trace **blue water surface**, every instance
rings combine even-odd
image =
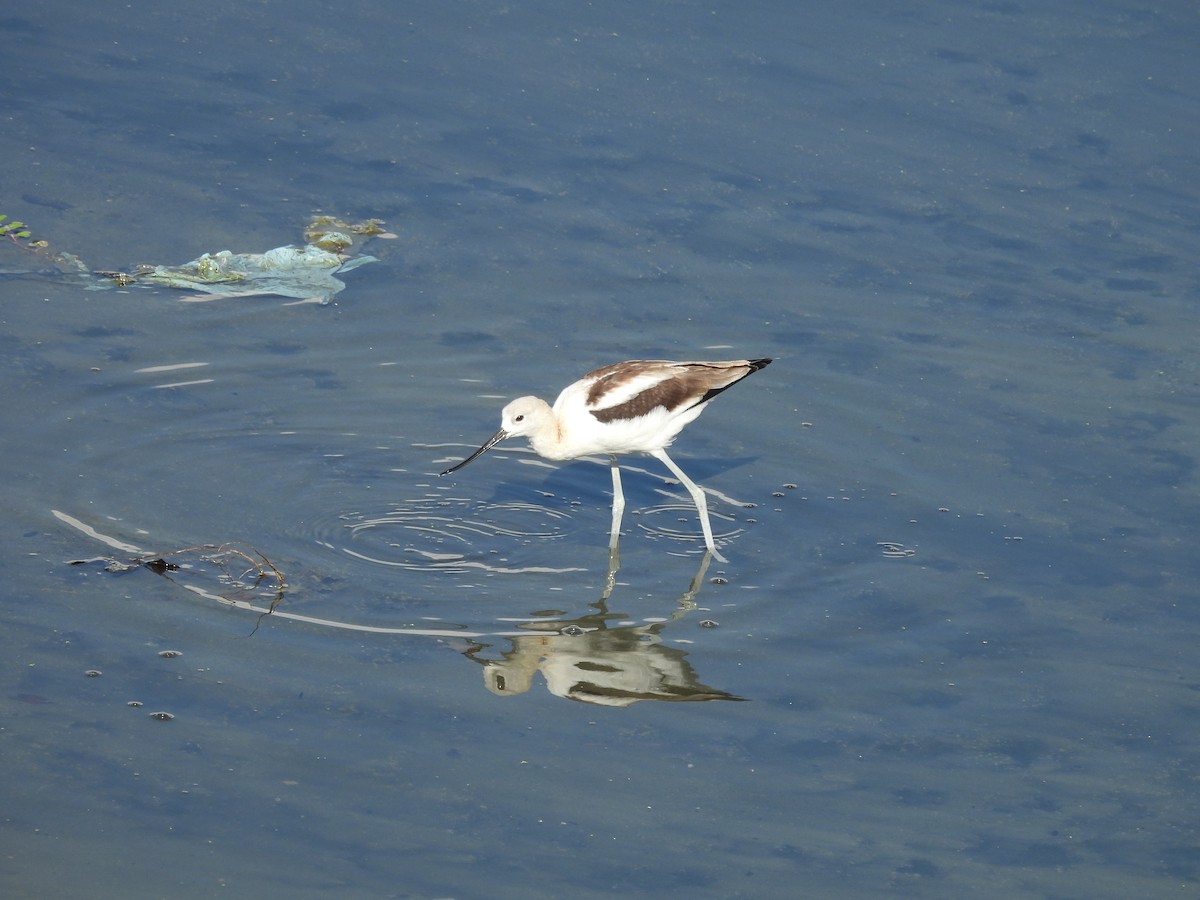
[[[690,3],[251,3],[161,4],[45,1],[6,9],[0,213],[29,226],[30,238],[0,238],[4,584],[0,589],[0,886],[9,897],[1055,897],[1194,897],[1200,885],[1197,559],[1189,544],[1198,518],[1197,234],[1200,230],[1200,18],[1183,2]],[[603,460],[545,464],[514,440],[445,479],[436,475],[492,435],[508,398],[556,391],[591,368],[626,358],[732,359],[766,356],[776,362],[721,396],[672,448],[672,457],[706,489],[725,562],[706,558],[690,498],[653,459],[629,458],[619,572],[609,573],[610,476]],[[260,295],[197,302],[190,291],[82,275],[297,244],[317,212],[351,223],[383,219],[386,236],[357,236],[354,252],[373,254],[328,306]]]

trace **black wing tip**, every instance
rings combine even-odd
[[[774,361],[774,358],[760,358],[756,359],[752,359],[748,361],[752,371],[757,371],[762,369]]]

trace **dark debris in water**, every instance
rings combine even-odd
[[[251,547],[243,547],[232,544],[204,544],[166,552],[119,558],[106,556],[69,560],[68,564],[73,566],[98,565],[108,574],[122,574],[145,569],[174,583],[197,583],[201,586],[211,585],[213,593],[231,602],[255,600],[268,603],[266,615],[274,611],[283,598],[286,588],[286,581],[282,573],[265,555]],[[168,650],[158,654],[166,659],[181,655],[180,651]]]
[[[114,574],[121,574],[137,570],[144,567],[157,574],[163,575],[170,571],[176,571],[180,568],[177,564],[169,563],[160,557],[148,559],[138,558],[131,560],[120,560],[109,557],[93,557],[91,558],[69,560],[68,565],[74,565],[103,564],[105,571]]]

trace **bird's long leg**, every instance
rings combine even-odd
[[[670,458],[665,451],[661,450],[651,451],[651,455],[660,460],[679,480],[689,492],[696,506],[707,548],[712,553],[714,558],[721,562],[727,562],[717,550],[715,546],[708,514],[706,499],[702,491]]]
[[[599,602],[602,604],[607,602],[615,588],[617,574],[620,568],[619,547],[613,544],[609,549],[609,554],[608,567],[605,580],[605,586]]]
[[[610,536],[610,549],[617,549],[620,533],[620,527],[625,506],[625,499],[623,493],[619,468],[616,455],[611,455],[610,460],[613,488],[612,521]]]

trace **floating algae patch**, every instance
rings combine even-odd
[[[135,285],[154,285],[197,292],[183,300],[197,301],[269,295],[293,298],[301,302],[328,304],[346,285],[336,276],[378,259],[374,256],[352,252],[356,239],[393,238],[397,236],[384,230],[382,220],[370,219],[354,224],[329,216],[319,215],[310,220],[303,230],[305,244],[281,246],[262,253],[222,251],[202,255],[182,265],[141,264],[128,271],[91,270],[74,255],[53,250],[45,240],[30,240],[30,232],[23,222],[3,221],[8,217],[0,215],[0,236],[7,237],[12,244],[49,262],[55,269],[49,272],[30,271],[16,273],[23,277],[82,278],[88,291]]]
[[[179,266],[143,267],[132,276],[133,282],[155,284],[173,288],[190,289],[215,296],[206,299],[231,296],[274,295],[327,303],[346,286],[336,275],[378,260],[370,255],[347,257],[311,244],[302,247],[284,246],[261,253],[233,253],[227,250],[212,254],[206,253],[197,259]]]

